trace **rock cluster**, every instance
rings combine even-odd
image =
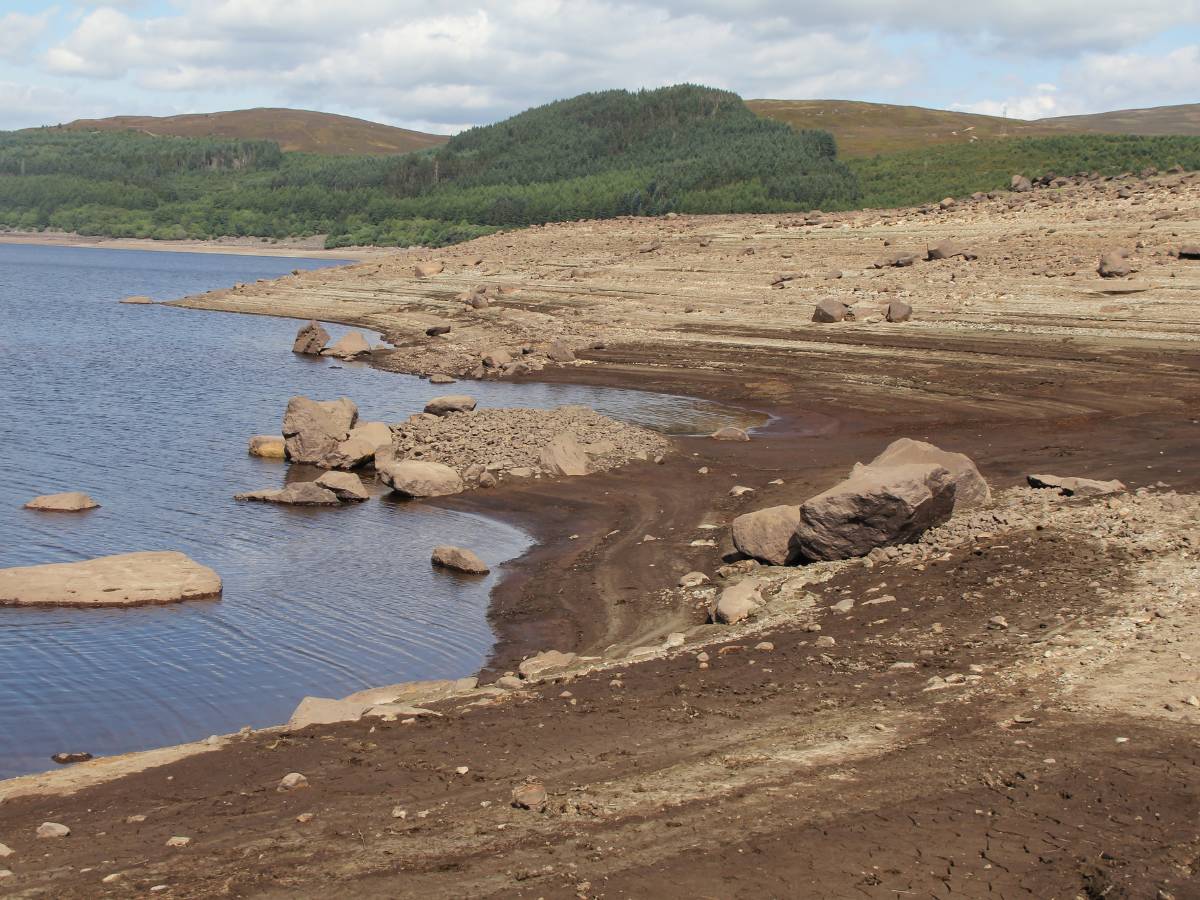
[[[670,445],[667,438],[648,430],[613,420],[583,406],[565,406],[547,410],[514,408],[465,411],[445,416],[421,414],[394,428],[394,443],[376,455],[376,467],[385,483],[419,463],[448,467],[469,486],[488,485],[500,478],[529,478],[541,475],[572,476],[616,468],[636,458],[646,459],[666,451]],[[441,473],[447,487],[453,481]]]
[[[282,428],[286,458],[292,462],[309,464],[331,469],[351,469],[371,461],[378,449],[391,443],[392,433],[389,425],[379,422],[358,423],[357,406],[346,397],[335,401],[315,401],[302,395],[290,399],[284,416]]]

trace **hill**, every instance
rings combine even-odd
[[[748,212],[843,208],[860,202],[856,178],[835,156],[834,140],[826,132],[800,131],[753,114],[735,94],[690,84],[649,91],[592,93],[534,108],[504,121],[461,133],[441,146],[399,156],[335,156],[281,151],[278,143],[259,139],[151,136],[144,133],[47,128],[0,134],[0,225],[23,229],[53,229],[119,237],[206,238],[229,235],[289,238],[327,233],[328,246],[445,244],[503,228],[553,221],[678,212]]]
[[[835,136],[840,156],[863,157],[944,145],[963,145],[1008,138],[1045,137],[1084,133],[1147,135],[1200,135],[1200,104],[1150,108],[1077,116],[1024,120],[929,108],[839,100],[749,100],[746,105],[760,115],[787,123],[798,129],[824,129]]]
[[[122,116],[100,119],[80,119],[61,127],[78,131],[133,131],[155,136],[212,137],[240,140],[264,140],[276,142],[282,150],[330,155],[395,155],[438,146],[446,142],[448,137],[399,128],[352,117],[321,112],[279,108],[256,108],[243,110],[161,117],[145,116]]]

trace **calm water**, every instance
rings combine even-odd
[[[0,610],[0,777],[53,767],[47,757],[61,750],[111,754],[283,721],[303,695],[340,696],[371,685],[470,674],[482,664],[493,640],[484,615],[494,578],[467,580],[431,571],[427,553],[440,541],[472,546],[493,566],[521,554],[531,543],[524,532],[494,520],[422,505],[372,501],[330,510],[298,510],[232,501],[234,492],[283,484],[286,465],[250,458],[244,448],[251,433],[277,433],[286,400],[294,394],[356,400],[363,419],[397,421],[418,410],[437,389],[417,379],[378,372],[363,365],[308,360],[289,353],[296,321],[117,304],[131,293],[163,299],[330,263],[321,260],[0,245],[0,335],[3,432],[0,436],[0,567],[72,560],[149,548],[181,550],[223,575],[223,600],[128,610]],[[581,402],[620,418],[670,430],[708,430],[730,417],[687,399],[584,387],[474,383],[465,387],[485,405],[549,406]],[[34,513],[20,508],[31,496],[66,490],[85,490],[103,507],[80,515]]]

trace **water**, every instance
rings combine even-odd
[[[176,549],[217,570],[225,580],[223,600],[124,610],[0,609],[0,777],[48,768],[51,753],[82,750],[105,756],[284,720],[303,695],[340,696],[372,685],[468,675],[482,666],[493,640],[485,615],[496,566],[523,553],[531,543],[525,532],[495,520],[427,505],[371,501],[335,509],[307,510],[233,502],[238,491],[283,485],[285,464],[248,457],[245,442],[252,433],[276,433],[289,396],[352,397],[365,420],[397,421],[420,409],[436,389],[419,380],[356,365],[297,357],[289,351],[298,323],[290,320],[117,304],[131,293],[164,299],[331,263],[313,260],[0,244],[1,396],[4,417],[0,443],[0,567],[68,561],[133,550]],[[705,431],[730,420],[728,414],[682,398],[576,386],[473,383],[467,388],[484,405],[551,406],[575,402],[664,430]],[[441,541],[473,547],[495,569],[486,579],[464,579],[431,570],[428,550]],[[87,491],[103,508],[79,515],[36,513],[20,508],[31,496],[67,490]]]

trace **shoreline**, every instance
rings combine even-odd
[[[684,437],[663,466],[635,463],[610,473],[441,498],[439,505],[508,517],[537,542],[505,568],[488,605],[498,639],[488,678],[533,649],[572,650],[592,660],[512,689],[435,703],[436,716],[248,733],[209,752],[60,797],[28,797],[0,806],[0,824],[19,837],[20,882],[84,898],[109,871],[140,890],[168,883],[174,895],[327,896],[349,881],[364,900],[408,891],[430,897],[707,896],[716,884],[755,897],[788,888],[836,896],[992,892],[1058,896],[1146,887],[1177,897],[1194,865],[1199,794],[1177,774],[1200,762],[1193,735],[1200,706],[1200,581],[1195,403],[1200,399],[1200,268],[1167,252],[1200,234],[1200,181],[1145,182],[1137,207],[1083,189],[1007,198],[880,223],[866,212],[830,217],[837,227],[808,226],[777,215],[554,225],[435,252],[446,273],[415,279],[408,257],[187,299],[177,305],[331,321],[379,330],[393,347],[370,358],[381,369],[424,375],[453,349],[467,359],[488,346],[541,348],[550,336],[570,342],[580,362],[520,375],[515,381],[568,381],[692,396],[767,412],[771,420],[748,444]],[[738,626],[706,625],[703,593],[674,587],[683,571],[702,570],[723,586],[729,521],[741,512],[804,501],[903,435],[971,456],[997,496],[982,512],[956,517],[922,555],[754,570],[779,588],[759,618]],[[1139,286],[1130,299],[1099,296],[1114,285],[1064,258],[1092,258],[1137,230]],[[809,323],[813,302],[831,295],[869,306],[902,297],[918,311],[914,322]],[[882,248],[967,236],[980,256],[873,269]],[[1093,501],[1023,487],[1030,471],[1124,480],[1130,492]],[[487,277],[514,290],[486,310],[465,310],[455,296]],[[53,843],[25,840],[40,821],[63,821],[95,840]],[[546,803],[522,810],[508,799],[530,781],[545,786]],[[274,788],[288,771],[303,773],[312,787],[294,794]],[[432,343],[424,331],[434,321],[454,324],[450,341]],[[186,854],[160,849],[172,834],[195,836]],[[683,647],[662,646],[665,631],[683,633]],[[653,236],[663,252],[638,250]]]
[[[226,238],[211,240],[165,240],[88,236],[65,232],[30,232],[0,231],[0,244],[71,247],[97,249],[198,253],[294,258],[335,259],[357,262],[371,260],[401,252],[395,248],[354,247],[328,250],[321,246],[313,246],[303,240],[263,243],[255,238]]]

